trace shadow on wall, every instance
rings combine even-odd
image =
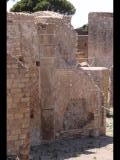
[[[91,137],[92,138],[78,138],[68,139],[58,140],[58,141],[47,144],[43,144],[39,146],[33,147],[31,149],[31,158],[30,160],[44,159],[45,160],[62,160],[66,158],[68,158],[77,157],[81,155],[79,154],[86,154],[84,155],[94,154],[94,152],[88,151],[90,149],[99,148],[107,146],[108,144],[112,144],[113,142],[113,138],[108,136],[102,136],[96,139]]]

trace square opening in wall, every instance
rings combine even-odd
[[[36,66],[40,67],[38,66],[40,66],[40,61],[36,61]]]

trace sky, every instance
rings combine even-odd
[[[113,0],[67,0],[72,3],[76,9],[76,11],[74,15],[72,17],[71,23],[75,29],[76,28],[83,26],[83,25],[88,23],[88,16],[89,12],[112,12],[113,14]],[[9,11],[9,10],[18,0],[12,1],[14,0],[9,0],[7,4],[7,11]]]

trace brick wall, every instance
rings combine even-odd
[[[58,58],[59,65],[56,67],[63,67],[67,65],[65,64],[71,65],[75,64],[76,60],[75,59],[75,54],[77,50],[77,34],[74,30],[70,23],[66,23],[64,19],[63,20],[59,20],[59,22],[57,24],[55,31],[56,31],[56,35],[57,45],[58,45],[57,47],[57,51],[56,51],[58,55],[59,59]],[[61,59],[61,57],[64,61],[64,63]]]
[[[73,28],[70,24],[70,17],[63,16],[58,14],[52,15],[47,12],[48,16],[45,16],[46,12],[42,12],[31,14],[19,13],[8,13],[7,22],[7,51],[8,55],[7,70],[8,78],[7,76],[8,85],[7,89],[8,95],[8,132],[7,130],[8,138],[8,152],[16,154],[20,151],[25,156],[26,160],[29,153],[29,147],[40,144],[44,141],[49,141],[66,136],[70,136],[78,134],[84,135],[95,134],[105,134],[105,118],[104,109],[101,108],[104,99],[101,93],[95,85],[93,81],[100,81],[100,88],[106,92],[104,85],[105,83],[107,87],[106,77],[103,71],[99,72],[100,68],[95,70],[95,74],[97,77],[92,81],[87,72],[83,70],[73,69],[73,67],[76,63],[75,55],[76,51],[77,37]],[[71,70],[67,68],[72,68]]]
[[[113,14],[111,13],[102,13],[92,12],[91,14],[90,12],[88,19],[89,23],[88,34],[89,34],[88,39],[88,58],[91,57],[95,57],[95,66],[109,67],[113,65]]]
[[[30,91],[29,89],[30,95],[30,112],[31,117],[30,124],[30,137],[31,135],[30,141],[31,145],[37,144],[41,143],[40,142],[41,137],[40,136],[41,120],[39,114],[40,116],[40,89],[39,85],[40,81],[40,76],[39,67],[41,67],[36,64],[40,62],[39,59],[39,46],[36,26],[34,20],[34,16],[29,14],[21,13],[8,13],[7,18],[7,53],[12,55],[13,56],[14,56],[19,60],[26,66],[29,68],[30,82],[29,81]]]
[[[66,17],[60,15],[56,17],[55,16],[51,17],[53,16],[44,17],[46,16],[36,17],[35,20],[38,27],[39,36],[40,52],[41,50],[40,55],[42,57],[51,57],[55,56],[56,58],[56,63],[57,67],[63,67],[67,65],[65,64],[75,64],[76,43],[77,39],[77,35],[73,28],[67,19],[67,21],[66,22]]]
[[[79,70],[73,69],[74,70],[64,69],[57,69],[55,73],[55,78],[54,82],[56,86],[55,95],[55,107],[54,111],[55,113],[55,138],[68,137],[78,135],[87,136],[93,133],[96,134],[95,132],[99,132],[98,133],[98,135],[105,134],[105,110],[100,106],[104,105],[103,98],[103,96],[98,89],[95,84],[95,81],[91,79],[91,78],[85,70],[77,69]],[[102,81],[102,80],[98,78],[101,82],[105,83],[105,80]],[[98,71],[99,73],[99,69],[97,70],[96,68],[96,72]]]
[[[104,94],[105,102],[107,105],[108,95],[109,81],[109,77],[110,73],[108,69],[104,67],[83,67],[83,70],[89,74],[90,74],[90,77],[94,80],[95,84],[99,87],[100,91]]]
[[[30,95],[29,80],[30,82],[29,75],[29,71],[25,68],[23,64],[15,58],[10,55],[8,55],[7,58],[7,147],[8,155],[10,154],[14,154],[19,156],[20,158],[24,160],[28,160],[29,151],[30,145],[30,136],[29,132],[30,120]]]
[[[95,58],[94,66],[108,67],[110,70],[113,65],[113,15],[112,13],[96,12],[92,12],[94,13],[90,13],[89,16],[88,20],[89,22],[88,35],[89,33],[88,42],[88,58],[93,57]],[[108,102],[109,100],[109,106],[111,106],[112,99],[112,91],[113,93],[112,85],[113,81],[111,77],[113,76],[111,74],[110,77],[110,87],[109,97]],[[112,74],[112,72],[109,73]]]
[[[109,109],[109,105],[108,98],[109,100],[109,96],[108,92],[109,94],[109,90],[110,82],[109,84],[110,71],[105,67],[82,67],[85,72],[89,74],[91,79],[93,80],[95,85],[96,85],[103,96],[104,98],[104,104],[102,104],[104,107]],[[108,113],[108,110],[105,112]]]
[[[67,22],[66,21],[66,17],[61,16],[59,15],[58,17],[52,16],[45,17],[44,15],[39,17],[35,17],[36,24],[38,32],[40,48],[40,64],[41,84],[41,132],[41,136],[42,142],[45,141],[55,140],[54,127],[54,101],[54,88],[56,88],[56,84],[54,82],[54,75],[56,67],[64,67],[69,64],[69,65],[75,62],[75,58],[76,40],[76,34],[73,29],[69,22],[69,18]]]
[[[72,26],[70,24],[70,18],[65,16],[56,17],[52,16],[48,17],[44,17],[45,13],[39,17],[40,13],[35,14],[17,13],[8,13],[7,18],[7,51],[8,55],[14,56],[15,59],[21,63],[26,67],[29,68],[29,77],[30,81],[28,82],[29,88],[29,103],[30,115],[29,113],[30,119],[30,126],[29,124],[30,133],[29,135],[30,145],[35,145],[40,144],[42,139],[41,122],[41,80],[40,73],[41,75],[40,66],[40,61],[42,56],[47,57],[56,56],[59,62],[60,54],[61,56],[62,61],[67,60],[73,59],[75,47],[75,41],[76,35],[74,35]],[[62,35],[63,31],[62,25],[64,26],[64,30],[66,33],[64,36]],[[10,80],[9,76],[8,75],[8,84]],[[14,152],[14,148],[11,152],[12,153]],[[44,75],[43,77],[43,83],[44,81]],[[58,53],[56,52],[58,49]],[[49,64],[49,60],[47,63]],[[69,39],[68,37],[69,34]],[[67,45],[70,44],[69,46]],[[58,46],[56,47],[53,46]],[[8,143],[9,145],[9,140]]]

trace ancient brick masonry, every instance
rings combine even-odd
[[[8,154],[15,154],[19,155],[22,159],[28,159],[29,152],[30,138],[29,128],[30,126],[30,90],[29,86],[30,82],[29,71],[25,68],[23,64],[14,57],[8,54],[7,59],[7,144]]]
[[[88,58],[94,57],[95,61],[94,62],[94,66],[96,66],[107,67],[110,71],[110,79],[109,88],[110,92],[109,93],[109,97],[108,101],[109,106],[112,106],[112,98],[113,92],[112,83],[113,83],[112,76],[113,72],[112,74],[113,64],[113,14],[111,13],[97,12],[99,13],[93,12],[89,14],[89,19],[88,17],[89,23],[88,21],[89,25],[88,48]]]
[[[88,51],[88,57],[95,57],[95,64],[93,65],[97,66],[110,67],[113,65],[113,14],[111,13],[99,13],[93,12],[89,14],[89,19],[88,17],[89,23],[89,27],[88,45],[89,50]]]
[[[33,146],[65,137],[78,136],[87,136],[89,135],[98,136],[105,133],[105,111],[103,107],[106,102],[106,96],[108,81],[108,70],[105,68],[93,67],[89,68],[83,67],[76,68],[76,59],[75,54],[77,51],[77,36],[73,28],[70,24],[70,17],[65,16],[52,12],[38,12],[33,14],[17,13],[8,13],[7,20],[7,52],[8,56],[7,65],[7,100],[8,104],[7,117],[8,122],[7,129],[7,134],[8,154],[17,154],[22,157],[23,160],[27,160],[31,146]]]
[[[61,54],[63,59],[70,56],[72,60],[73,54],[72,56],[70,55],[74,53],[73,49],[76,47],[72,47],[75,43],[71,41],[70,47],[67,46],[67,34],[64,38],[64,40],[66,36],[66,44],[63,50],[62,46],[63,44],[62,35],[62,31],[59,26],[60,24],[59,19],[64,24],[66,29],[67,27],[67,17],[55,18],[51,18],[54,16],[50,16],[47,12],[49,22],[48,20],[49,26],[48,24],[47,31],[48,35],[43,36],[46,31],[46,28],[44,30],[44,24],[46,26],[46,18],[44,18],[45,12],[41,13],[39,13],[39,15],[41,14],[40,22],[40,26],[37,22],[37,14],[29,15],[31,14],[15,13],[8,13],[7,20],[7,52],[10,57],[14,57],[14,58],[17,62],[13,62],[16,66],[16,63],[21,64],[25,67],[23,71],[26,71],[26,67],[29,69],[28,76],[30,80],[27,84],[29,87],[27,91],[29,95],[29,101],[28,99],[29,107],[29,115],[28,119],[29,123],[29,143],[27,144],[26,150],[28,153],[30,145],[36,145],[41,143],[41,138],[42,140],[41,133],[41,108],[40,104],[41,92],[40,85],[41,81],[40,74],[40,58],[42,55],[42,53],[44,57],[46,53],[49,57],[56,53],[57,55],[56,50],[58,49],[59,53],[58,54],[58,62],[60,58],[59,54],[60,55]],[[14,98],[14,95],[12,95],[8,94],[8,107],[11,110],[10,113],[8,108],[8,121],[10,122],[10,126],[8,122],[8,154],[18,154],[21,149],[20,145],[22,144],[15,142],[20,140],[20,136],[17,135],[17,140],[14,137],[17,133],[18,127],[14,128],[14,133],[10,131],[12,130],[11,126],[13,127],[15,122],[12,119],[12,115],[10,118],[9,115],[12,111],[11,107],[12,107],[10,102],[9,104],[9,99]],[[7,72],[8,88],[7,92],[9,93],[10,88],[12,91],[12,87],[10,87],[10,83],[11,79],[10,80],[9,73],[10,67],[9,62],[11,65],[10,58],[8,58],[7,66],[8,65],[9,66]],[[54,35],[53,31],[56,29],[56,25],[58,22],[58,29],[61,30],[58,35],[59,39],[58,42],[54,40]],[[20,94],[24,94],[24,89],[22,93],[18,92],[18,94],[17,93],[17,85],[15,90],[14,93],[15,94],[16,91],[16,96],[22,96]],[[12,101],[12,102],[16,108],[22,106],[18,103],[14,103],[14,101]],[[57,42],[56,46],[58,46],[58,48],[53,47],[55,44],[51,45],[50,42],[52,42]],[[16,75],[17,69],[17,65],[16,67],[16,71],[13,76],[14,76],[13,79],[17,80]],[[18,87],[23,84],[20,80],[18,83]],[[24,124],[26,120],[22,119],[21,120],[24,126]],[[43,34],[38,36],[39,32],[39,31]],[[23,77],[19,80],[25,79],[24,74]],[[25,134],[24,129],[22,130],[23,134]],[[41,45],[40,44],[45,42],[45,44]],[[73,35],[72,38],[69,38],[74,40]],[[67,56],[62,55],[65,53]],[[70,29],[67,31],[71,32],[69,30],[73,31]],[[69,48],[69,53],[67,48],[65,47]],[[51,41],[51,37],[53,40],[54,41]],[[70,32],[69,36],[71,36]],[[23,141],[25,143],[24,138]],[[22,135],[20,132],[21,136],[22,137]],[[18,121],[17,118],[16,121]],[[66,50],[67,52],[64,51]],[[29,120],[30,117],[30,122]],[[13,145],[10,144],[15,144]]]
[[[100,135],[105,133],[105,112],[102,112],[101,107],[102,103],[102,98],[101,94],[96,86],[87,73],[87,71],[84,67],[78,70],[74,69],[57,69],[56,74],[55,72],[56,82],[56,94],[55,106],[56,104],[55,111],[55,134],[56,138],[65,137],[69,137],[77,135],[85,136],[92,135]],[[57,97],[61,97],[62,98],[57,98]]]
[[[29,155],[30,144],[34,141],[37,143],[40,143],[40,124],[41,126],[40,119],[40,106],[39,108],[40,103],[39,94],[40,96],[39,84],[39,80],[38,82],[39,76],[39,69],[38,71],[39,66],[37,66],[37,60],[39,60],[37,55],[39,52],[38,41],[37,36],[37,32],[33,17],[32,15],[24,14],[9,13],[7,17],[7,52],[9,56],[14,57],[17,61],[18,62],[24,66],[24,73],[26,70],[26,66],[28,69],[28,75],[29,81],[27,82],[21,82],[22,78],[24,79],[25,75],[21,73],[21,78],[18,83],[17,81],[16,88],[20,85],[28,86],[28,90],[27,88],[24,92],[24,89],[22,89],[22,93],[15,91],[13,93],[21,97],[22,96],[18,94],[20,94],[24,95],[26,91],[29,95],[28,106],[29,111],[28,115],[28,119],[25,119],[21,118],[21,123],[23,123],[23,125],[29,120],[29,124],[27,130],[29,136],[28,139],[29,144],[24,138],[21,142],[28,146],[22,150],[28,153],[25,155]],[[16,140],[8,138],[11,140],[9,141],[8,139],[8,148],[9,153],[14,154],[18,154],[22,151],[21,146],[21,144],[16,142]],[[8,132],[10,136],[14,137],[14,135],[19,130],[19,126],[18,124],[16,128],[14,128],[14,134],[10,131],[12,130],[11,124],[12,125],[13,127],[15,122],[9,118],[10,126],[8,122]],[[13,105],[18,108],[21,108],[22,111],[23,109],[23,113],[27,111],[26,109],[21,107],[22,103],[20,101],[20,105],[19,103],[16,104],[13,100]],[[26,134],[26,132],[23,126],[22,133],[20,133],[19,134],[18,141],[20,138],[20,134],[22,138],[22,134]],[[9,73],[8,71],[10,70],[7,70],[7,75],[8,85],[10,82]],[[19,75],[15,73],[14,77],[13,79],[17,80],[18,76]],[[11,96],[14,100],[14,95],[8,95],[8,100]],[[19,109],[18,109],[12,113],[16,112],[18,116],[19,114]],[[12,107],[8,101],[8,108]],[[15,120],[19,123],[19,118]],[[14,143],[15,143],[14,146],[9,144]],[[8,66],[9,64],[9,58],[7,64]],[[33,137],[37,138],[38,142],[34,140],[37,140]],[[26,105],[24,103],[23,107]],[[17,68],[16,71],[17,73]],[[17,147],[17,152],[16,150]]]

